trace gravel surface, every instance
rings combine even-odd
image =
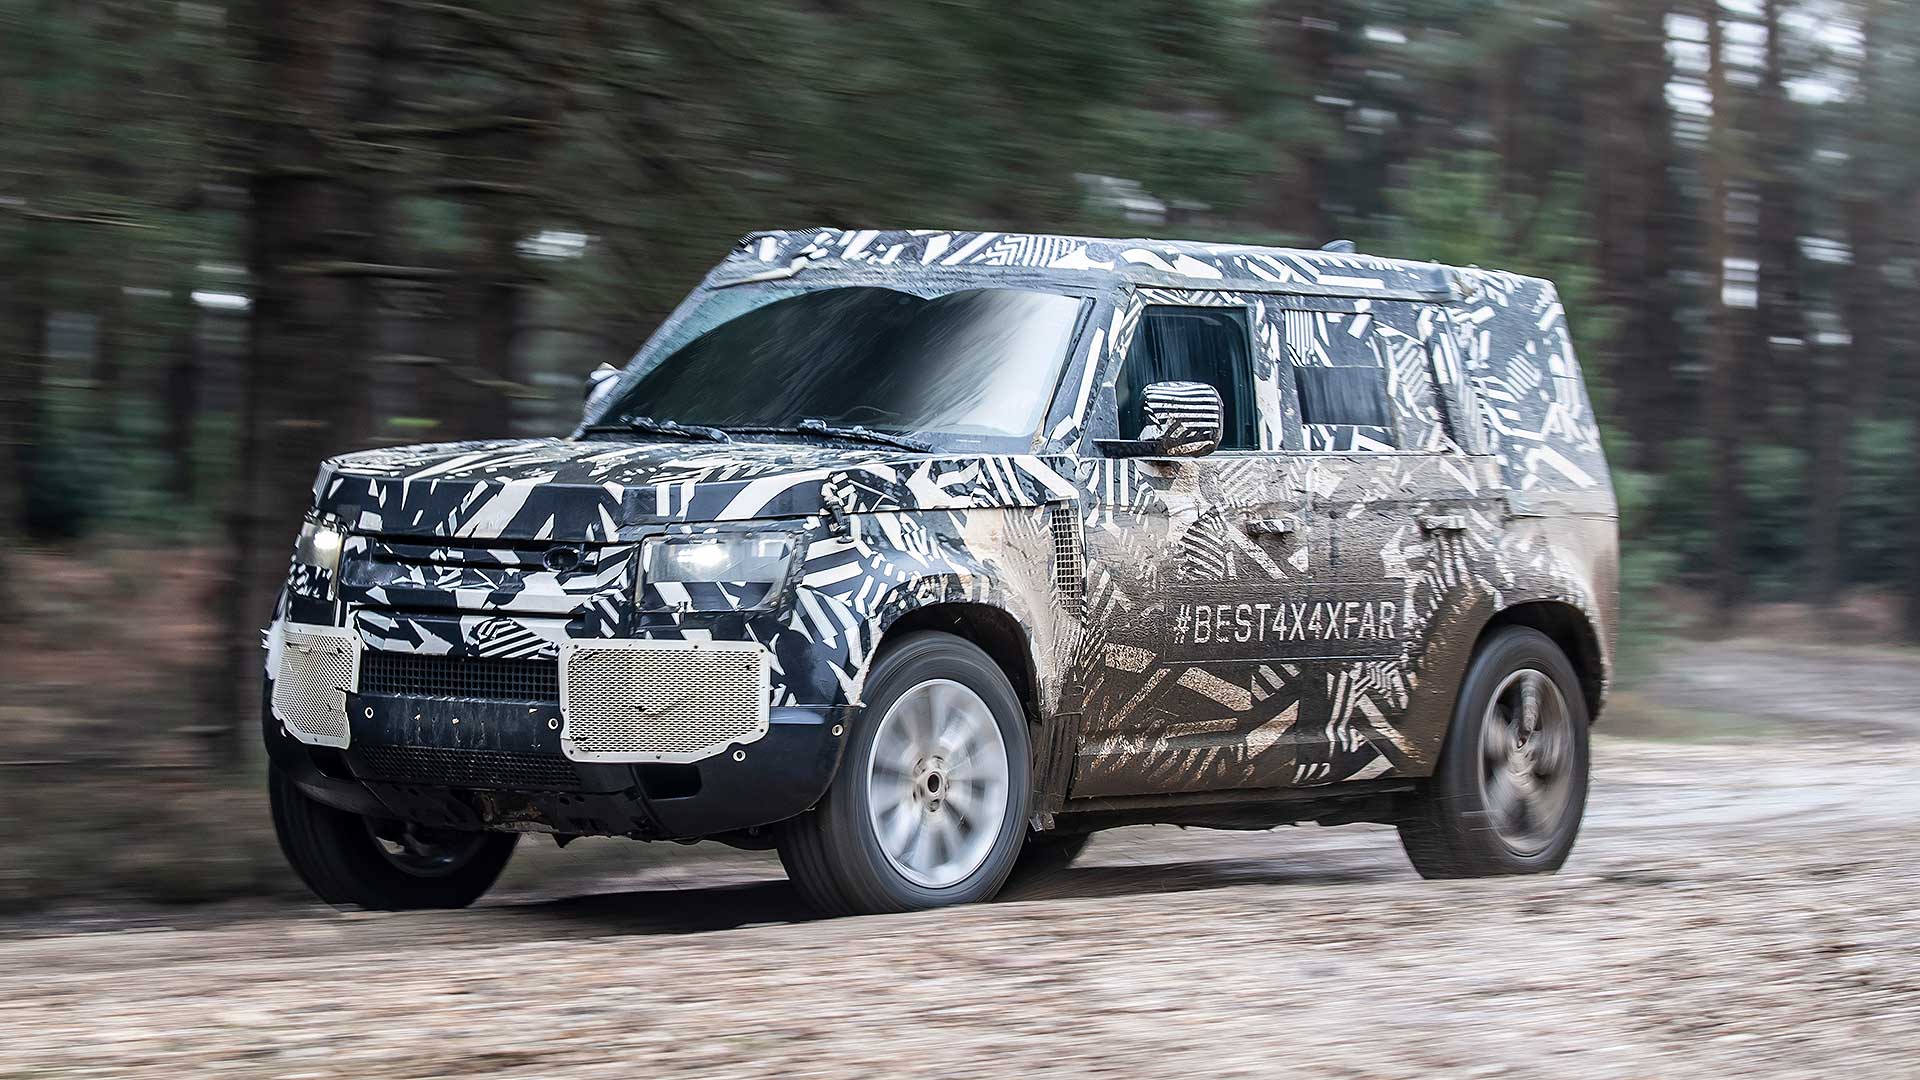
[[[1140,827],[1101,836],[1076,866],[983,907],[901,916],[810,922],[768,856],[617,844],[527,845],[508,882],[481,906],[461,914],[342,914],[298,904],[80,913],[0,925],[0,1080],[21,1076],[495,1077],[1140,1075],[1395,1077],[1920,1076],[1920,868],[1920,741],[1863,735],[1838,723],[1778,737],[1707,742],[1597,738],[1595,787],[1585,831],[1568,868],[1556,877],[1425,883],[1410,872],[1391,829],[1368,826],[1236,834]],[[1888,659],[1918,685],[1912,662]]]

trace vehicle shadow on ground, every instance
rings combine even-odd
[[[774,923],[799,923],[819,918],[784,879],[708,887],[629,890],[519,903],[480,909],[490,921],[510,925],[525,919],[536,920],[544,934],[558,920],[576,929],[602,935],[663,935],[701,933]],[[1001,894],[998,902],[1035,902],[1113,898],[1251,886],[1300,887],[1385,881],[1409,872],[1382,866],[1331,868],[1270,860],[1224,859],[1151,864],[1078,866],[1014,879]]]
[[[798,923],[818,918],[788,881],[776,880],[708,887],[652,889],[608,892],[482,908],[489,917],[510,923],[529,917],[545,925],[557,920],[588,932],[611,935],[661,935],[711,932],[772,923]]]
[[[1246,886],[1312,886],[1376,882],[1400,876],[1401,871],[1383,866],[1331,867],[1268,859],[1217,859],[1149,864],[1075,866],[1029,877],[1015,877],[997,898],[1001,902],[1104,898],[1210,890]]]

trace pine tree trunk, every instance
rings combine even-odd
[[[1305,99],[1305,109],[1323,110],[1312,98],[1329,84],[1337,15],[1328,0],[1313,0],[1301,4],[1276,3],[1267,14],[1267,50],[1288,85]],[[1305,139],[1296,139],[1288,149],[1285,163],[1265,180],[1261,214],[1267,224],[1305,246],[1315,247],[1334,237],[1324,209],[1327,164],[1321,147]]]
[[[1672,0],[1643,0],[1623,5],[1595,27],[1592,53],[1584,67],[1586,90],[1580,128],[1588,142],[1585,194],[1596,241],[1601,297],[1618,315],[1610,368],[1613,413],[1631,437],[1631,466],[1658,471],[1665,462],[1665,445],[1677,425],[1671,411],[1680,396],[1674,375],[1678,350],[1671,276],[1673,261],[1672,117],[1664,93],[1672,74],[1664,27]]]
[[[353,93],[342,81],[364,70],[353,55],[364,11],[358,4],[310,5],[294,0],[255,0],[250,13],[260,122],[251,165],[248,263],[253,296],[240,416],[239,471],[228,513],[230,579],[222,597],[224,711],[235,727],[224,757],[233,763],[257,743],[261,677],[260,631],[272,614],[294,536],[310,503],[312,479],[322,459],[352,446],[365,379],[358,367],[361,289],[350,267],[364,262],[363,235],[355,228],[354,186],[326,147],[337,135]]]
[[[484,233],[479,266],[473,280],[478,307],[475,320],[475,360],[481,382],[476,415],[470,419],[485,437],[498,438],[511,434],[514,416],[511,389],[520,382],[514,359],[514,340],[520,318],[525,286],[519,267],[518,230],[511,206],[493,198],[477,210]]]
[[[1730,250],[1728,203],[1732,142],[1729,129],[1733,108],[1724,59],[1722,18],[1717,2],[1710,0],[1706,10],[1712,116],[1703,169],[1707,189],[1706,256],[1710,295],[1705,299],[1708,316],[1707,368],[1704,389],[1705,429],[1710,448],[1710,466],[1713,566],[1711,588],[1714,606],[1724,616],[1742,601],[1741,544],[1744,506],[1741,496],[1741,445],[1737,352],[1738,328],[1725,301],[1726,265]]]
[[[172,316],[174,322],[168,338],[164,380],[159,393],[163,405],[165,420],[162,448],[166,460],[167,490],[183,505],[190,505],[196,496],[194,457],[195,423],[199,401],[201,371],[197,308],[191,297],[191,285],[183,282],[178,290],[178,298]]]
[[[1907,356],[1909,362],[1898,366],[1900,384],[1896,387],[1908,418],[1909,492],[1920,491],[1920,371]],[[1910,265],[1920,254],[1920,192],[1908,192],[1897,201],[1891,211],[1892,240],[1887,255]],[[1882,332],[1888,341],[1897,335],[1909,351],[1920,341],[1920,291],[1906,281],[1884,309]],[[1904,621],[1907,640],[1920,642],[1920,543],[1910,543],[1906,548]],[[1906,533],[1909,537],[1920,534],[1920,497],[1907,500]],[[1880,288],[1888,288],[1883,276]]]
[[[25,517],[28,461],[31,452],[42,358],[41,352],[45,314],[38,301],[32,268],[24,258],[0,289],[0,621],[11,621],[19,611],[18,584],[11,569]]]

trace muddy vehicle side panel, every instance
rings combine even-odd
[[[1520,602],[1569,603],[1593,620],[1604,659],[1612,630],[1612,501],[1595,427],[1551,287],[1493,274],[1480,288],[1480,307],[1223,292],[1140,289],[1118,310],[1094,434],[1109,434],[1113,379],[1146,305],[1237,307],[1248,311],[1255,338],[1255,393],[1262,414],[1259,451],[1170,460],[1081,460],[1089,566],[1086,667],[1068,682],[1086,689],[1072,794],[1079,797],[1304,785],[1431,773],[1472,644],[1490,617]],[[1393,430],[1303,425],[1294,367],[1332,364],[1341,340],[1364,340],[1385,374]]]

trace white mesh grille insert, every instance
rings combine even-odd
[[[1053,574],[1057,596],[1062,607],[1070,617],[1077,619],[1083,617],[1085,588],[1082,560],[1082,532],[1077,507],[1070,502],[1052,507],[1050,522],[1053,552]]]
[[[575,761],[692,762],[717,754],[734,744],[757,741],[767,732],[770,690],[767,657],[762,647],[754,642],[622,641],[563,645],[559,656],[563,752]]]
[[[357,634],[351,629],[283,624],[281,661],[273,689],[273,713],[300,742],[343,748],[349,744],[349,726],[344,695],[357,685],[360,645]]]

